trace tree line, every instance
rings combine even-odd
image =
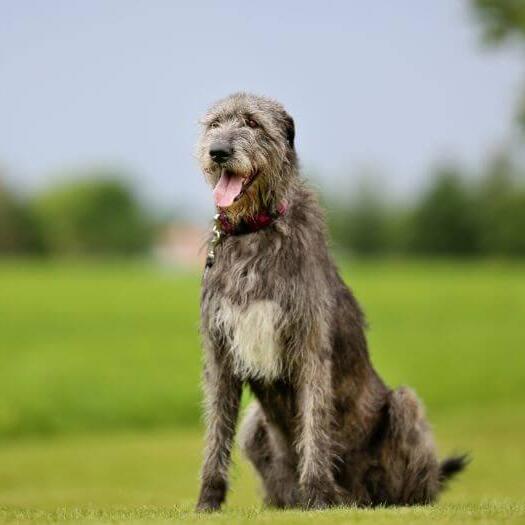
[[[392,254],[412,256],[500,256],[525,257],[525,166],[509,154],[500,154],[492,159],[480,174],[467,174],[455,164],[444,165],[431,172],[428,185],[402,204],[392,202],[380,184],[371,176],[356,190],[347,194],[338,187],[335,194],[322,194],[331,236],[335,245],[343,251],[365,256],[382,256]],[[45,255],[129,255],[145,253],[151,247],[159,226],[151,211],[143,204],[121,173],[91,172],[55,185],[33,196],[22,198],[0,182],[0,254]]]
[[[332,237],[336,245],[344,250],[363,255],[403,254],[421,256],[502,256],[525,257],[525,169],[506,155],[498,155],[485,169],[483,173],[476,176],[467,175],[456,165],[446,165],[438,168],[431,174],[428,186],[413,196],[410,202],[399,205],[392,203],[383,192],[381,185],[364,182],[360,189],[346,198],[326,195],[325,200]]]
[[[95,171],[83,174],[79,179],[73,179],[60,183],[32,197],[22,198],[0,181],[0,254],[50,255],[54,254],[77,255],[129,255],[144,252],[152,242],[153,222],[146,208],[142,206],[131,187],[116,173]]]

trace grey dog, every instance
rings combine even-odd
[[[325,222],[315,195],[300,176],[294,142],[294,121],[280,104],[270,99],[240,92],[216,103],[204,117],[197,155],[205,176],[213,188],[218,213],[202,283],[201,308],[201,329],[205,356],[204,385],[206,402],[207,440],[198,510],[218,510],[226,497],[231,450],[234,439],[243,385],[248,385],[256,398],[249,407],[240,432],[241,447],[258,472],[264,488],[266,504],[279,507],[321,508],[336,505],[400,505],[423,504],[434,501],[449,478],[464,468],[467,460],[463,455],[439,461],[421,403],[409,388],[389,389],[372,367],[367,348],[364,316],[351,291],[345,286],[327,249]]]

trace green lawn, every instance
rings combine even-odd
[[[525,413],[521,410],[471,413],[467,410],[448,417],[436,417],[435,424],[440,448],[445,452],[461,447],[470,450],[475,459],[465,474],[454,483],[438,504],[432,507],[370,510],[342,509],[314,513],[269,511],[262,508],[254,475],[244,460],[237,460],[232,473],[232,489],[226,510],[219,515],[201,516],[192,512],[198,488],[197,473],[199,468],[201,447],[201,433],[195,430],[118,433],[110,435],[70,436],[44,440],[31,439],[4,444],[0,452],[0,522],[15,523],[67,522],[72,521],[107,522],[141,521],[156,522],[169,519],[188,523],[209,522],[225,524],[247,522],[254,518],[263,523],[341,523],[360,522],[373,524],[394,523],[525,523],[525,488],[524,471]]]
[[[196,495],[201,443],[199,409],[198,276],[159,269],[151,265],[116,261],[109,263],[39,263],[15,260],[0,263],[0,522],[22,523],[67,522],[171,521],[229,523],[248,521],[288,523],[525,523],[525,355],[523,351],[525,312],[525,266],[501,262],[349,262],[343,271],[369,316],[369,336],[374,363],[391,385],[410,383],[426,402],[442,453],[467,450],[475,457],[471,467],[436,506],[427,508],[366,510],[344,509],[320,513],[274,512],[262,509],[253,474],[242,460],[233,471],[233,490],[226,511],[218,516],[197,516],[191,511]]]

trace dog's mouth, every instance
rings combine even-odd
[[[222,168],[220,178],[213,191],[214,199],[217,206],[221,208],[228,208],[244,194],[255,179],[258,173],[257,171],[252,172],[249,176],[244,176],[233,171]]]

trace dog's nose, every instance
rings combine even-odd
[[[215,142],[211,144],[210,148],[209,153],[212,159],[216,162],[221,163],[226,161],[232,155],[233,151],[232,147],[226,142]]]

